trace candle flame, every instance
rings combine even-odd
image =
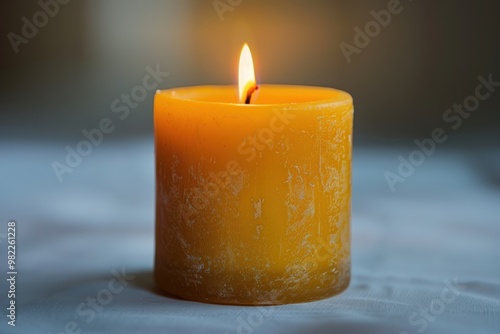
[[[256,87],[254,68],[252,57],[249,46],[245,43],[242,49],[239,62],[239,74],[238,78],[239,84],[239,98],[240,102],[244,103],[247,99],[249,92],[253,92]]]

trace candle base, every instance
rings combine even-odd
[[[181,299],[207,303],[233,305],[259,306],[270,305],[277,305],[309,302],[328,298],[339,294],[348,288],[350,280],[350,266],[346,265],[342,269],[327,271],[317,271],[309,273],[309,279],[303,281],[293,277],[286,278],[282,275],[277,274],[272,277],[267,277],[260,282],[255,282],[255,277],[238,274],[227,274],[227,280],[221,275],[217,277],[200,277],[199,273],[191,273],[187,270],[175,270],[161,269],[158,265],[155,271],[155,279],[157,287],[167,294]]]

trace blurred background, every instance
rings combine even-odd
[[[111,114],[110,103],[142,82],[146,66],[160,65],[162,70],[171,73],[160,88],[205,84],[236,84],[237,62],[242,43],[249,42],[255,59],[259,82],[329,86],[346,90],[354,96],[356,109],[355,136],[357,143],[380,144],[404,144],[418,137],[429,136],[431,130],[443,124],[442,116],[445,110],[474,92],[478,76],[491,74],[500,81],[500,21],[498,17],[500,4],[495,0],[469,1],[401,1],[402,13],[392,16],[392,21],[358,54],[353,54],[351,63],[347,62],[340,48],[342,41],[354,45],[355,26],[362,28],[373,19],[369,11],[387,9],[388,1],[254,0],[232,1],[237,5],[217,11],[212,0],[102,0],[72,1],[60,6],[57,13],[27,43],[19,44],[17,55],[7,36],[11,32],[21,36],[24,16],[33,22],[33,15],[41,9],[38,1],[28,0],[20,2],[2,2],[0,28],[2,36],[0,66],[0,137],[4,140],[33,138],[51,140],[81,136],[82,128],[91,128],[103,117]],[[483,137],[488,134],[496,134],[500,126],[500,94],[493,94],[453,135],[477,134]],[[152,91],[148,98],[139,104],[128,119],[120,124],[111,137],[148,135],[152,133]]]
[[[426,333],[497,333],[500,310],[500,206],[500,87],[454,130],[443,119],[446,110],[475,94],[479,75],[500,83],[500,2],[492,0],[401,0],[400,12],[347,61],[340,45],[355,47],[355,30],[375,21],[371,11],[386,10],[393,0],[28,0],[0,2],[0,246],[4,254],[8,219],[18,220],[18,280],[19,326],[12,328],[0,322],[0,333],[61,332],[73,318],[83,330],[92,333],[194,332],[198,323],[218,333],[238,331],[236,319],[247,309],[210,307],[166,298],[154,292],[152,273],[154,248],[154,187],[153,90],[122,121],[112,110],[112,103],[142,83],[148,67],[169,73],[158,88],[212,84],[236,84],[238,56],[244,41],[250,44],[259,83],[314,85],[344,89],[353,95],[355,103],[352,218],[352,284],[344,295],[317,303],[283,306],[259,329],[259,333],[330,333],[334,330],[351,329],[356,333],[422,332],[407,320],[414,310],[423,309],[441,293],[443,280],[459,279],[467,289],[430,327]],[[138,278],[91,323],[74,315],[77,305],[107,286],[112,271],[124,268]],[[65,163],[68,148],[85,139],[81,131],[96,129],[103,118],[111,118],[116,128],[60,182],[53,168],[54,162]],[[400,174],[400,158],[409,159],[416,150],[414,139],[428,139],[435,128],[443,128],[448,139],[392,189],[385,173]],[[7,272],[5,258],[0,258],[0,272]],[[7,291],[6,280],[0,280],[0,293]],[[8,302],[2,298],[0,309],[5,310]]]

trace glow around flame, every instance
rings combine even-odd
[[[239,73],[238,77],[239,87],[239,98],[240,102],[244,102],[246,98],[248,90],[256,86],[254,67],[251,53],[248,45],[245,43],[242,49],[239,62]]]

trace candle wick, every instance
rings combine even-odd
[[[247,90],[247,95],[245,100],[245,104],[250,104],[251,98],[254,92],[258,90],[259,88],[259,86],[257,85],[250,87],[248,91]]]

